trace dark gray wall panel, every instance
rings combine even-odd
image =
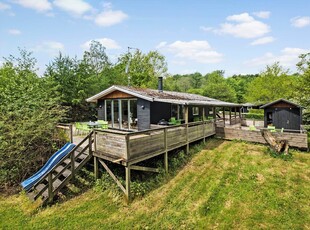
[[[139,98],[137,101],[137,108],[138,126],[138,130],[142,130],[149,129],[150,127],[150,102]]]

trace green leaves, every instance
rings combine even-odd
[[[60,99],[54,91],[54,89],[49,87],[45,79],[37,77],[35,70],[35,60],[30,56],[26,55],[24,50],[19,58],[11,58],[15,63],[8,61],[0,69],[0,160],[0,190],[7,186],[18,184],[23,179],[40,166],[42,162],[52,151],[53,133],[56,123],[61,120],[64,114],[64,109],[59,105]]]

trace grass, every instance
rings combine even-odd
[[[275,229],[310,229],[310,223],[310,154],[293,151],[291,160],[286,160],[270,156],[265,146],[239,142],[210,139],[203,150],[193,156],[190,161],[165,183],[127,206],[114,190],[105,190],[91,189],[73,198],[50,207],[38,208],[37,204],[29,202],[24,194],[7,197],[0,197],[0,229],[125,229]]]

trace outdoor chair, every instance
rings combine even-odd
[[[267,126],[267,129],[271,132],[276,132],[275,126]]]
[[[108,129],[108,121],[100,120],[98,120],[97,123],[98,123],[100,128],[103,129]]]
[[[177,123],[177,121],[175,117],[171,117],[169,120],[169,125],[176,125]]]

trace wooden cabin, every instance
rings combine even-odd
[[[199,95],[178,92],[139,88],[123,86],[112,86],[107,89],[87,99],[87,102],[93,102],[98,104],[98,119],[109,121],[109,128],[124,130],[139,131],[153,128],[161,124],[167,124],[172,117],[184,123],[192,122],[215,117],[214,111],[215,107],[220,107],[239,108],[239,105],[210,98]]]
[[[160,77],[158,90],[150,89],[146,89],[124,86],[112,86],[105,90],[87,99],[88,102],[97,103],[98,109],[98,119],[108,121],[109,125],[109,129],[93,129],[90,139],[94,138],[94,148],[92,152],[94,159],[95,176],[98,178],[98,168],[100,163],[112,177],[125,194],[128,200],[130,200],[130,177],[132,170],[158,172],[158,169],[139,165],[139,163],[156,156],[163,155],[165,171],[168,171],[168,153],[176,149],[185,147],[188,153],[190,144],[199,140],[204,140],[208,137],[215,135],[215,126],[218,125],[224,126],[228,119],[230,125],[240,122],[240,109],[241,105],[222,101],[198,95],[178,92],[164,91],[162,87],[162,80]],[[106,161],[123,165],[125,168],[125,186],[118,180],[105,162]],[[171,125],[168,121],[172,118],[179,120],[178,124]],[[222,116],[216,114],[218,110],[222,111]],[[229,109],[229,115],[224,113]]]
[[[290,130],[299,130],[301,129],[302,119],[302,107],[299,105],[287,100],[283,99],[279,99],[279,100],[274,101],[264,105],[259,108],[264,109],[264,126],[267,127],[268,125],[272,125],[276,127],[278,129],[282,129],[282,128]]]

